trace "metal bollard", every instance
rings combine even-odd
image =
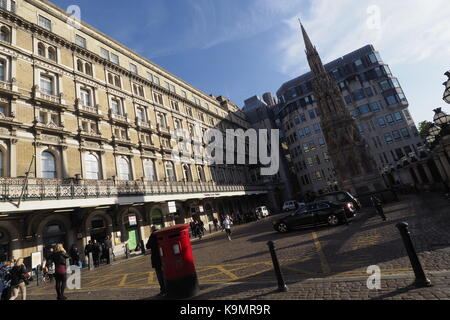
[[[69,273],[71,272],[71,267],[70,258],[65,259],[66,261],[66,272]]]
[[[39,264],[36,268],[36,282],[37,286],[39,286],[42,279],[41,276],[42,278],[42,266],[40,265]]]
[[[126,243],[125,246],[125,251],[126,259],[130,258],[129,257],[129,250],[128,243]]]
[[[281,292],[287,292],[288,290],[283,278],[279,264],[278,258],[277,258],[275,250],[275,245],[273,241],[270,241],[266,244],[270,247],[269,248],[271,255],[278,283],[278,291]]]
[[[396,225],[400,232],[407,252],[413,268],[415,275],[416,279],[413,285],[417,287],[427,287],[431,286],[431,282],[426,276],[420,261],[415,250],[413,243],[411,239],[410,232],[408,228],[409,226],[407,222],[403,222]]]
[[[113,253],[112,248],[108,248],[108,264],[112,264],[113,258]]]
[[[88,255],[88,268],[89,270],[93,270],[94,269],[94,265],[92,252],[89,252]]]

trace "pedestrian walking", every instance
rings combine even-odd
[[[115,257],[112,242],[110,236],[107,236],[105,239],[105,246],[107,253],[107,263],[109,264],[111,263],[110,258],[109,249],[111,249],[112,255],[114,259]]]
[[[9,300],[9,299],[11,295],[11,262],[7,261],[3,263],[0,263],[0,300],[4,301],[5,300]]]
[[[87,245],[86,245],[84,250],[85,258],[85,263],[88,264],[90,263],[89,258],[89,253],[92,253],[93,255],[93,245],[92,240],[89,240]],[[87,262],[86,260],[87,258]]]
[[[78,248],[74,243],[71,247],[70,252],[71,261],[72,265],[78,266],[79,268],[80,264],[80,254]]]
[[[53,282],[55,273],[55,267],[54,263],[51,258],[52,255],[54,251],[55,250],[51,247],[52,248],[48,248],[48,251],[45,256],[45,260],[43,266],[44,278],[49,278],[47,279],[51,282]]]
[[[204,230],[205,232],[204,225],[203,221],[199,220],[195,222],[196,226],[196,233],[199,239],[201,240],[204,235]]]
[[[26,286],[28,283],[30,276],[26,269],[26,268],[23,262],[23,258],[19,258],[15,264],[11,271],[11,284],[12,294],[10,300],[16,300],[19,295],[19,290],[22,295],[22,300],[26,300],[27,294]]]
[[[214,217],[213,222],[216,233],[218,230],[218,219]]]
[[[232,232],[231,231],[231,227],[233,224],[231,217],[228,214],[223,221],[223,226],[225,230],[228,240],[232,242],[231,237]]]
[[[190,224],[191,233],[193,238],[196,238],[197,236],[197,226],[195,222],[196,221],[191,221]]]
[[[101,250],[101,246],[99,244],[95,239],[92,244],[92,253],[95,267],[99,267],[100,265]]]
[[[152,232],[150,236],[146,245],[147,249],[151,250],[151,262],[152,266],[155,270],[160,287],[160,296],[166,296],[166,287],[165,287],[163,271],[161,258],[159,250],[159,245],[158,245],[156,232],[157,230],[155,226],[152,226],[151,230]]]
[[[55,277],[56,283],[55,287],[57,295],[57,300],[67,300],[67,297],[64,296],[64,292],[66,287],[67,273],[66,259],[70,258],[66,252],[62,244],[56,244],[54,251],[51,256],[51,260],[55,265]]]
[[[376,209],[377,213],[380,215],[383,220],[384,221],[388,220],[387,219],[384,213],[382,202],[379,198],[374,195],[374,196],[371,197],[372,206]]]

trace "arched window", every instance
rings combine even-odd
[[[191,171],[189,165],[185,165],[187,164],[183,165],[183,169],[185,181],[187,182],[191,182],[193,181]]]
[[[206,182],[206,178],[204,170],[202,166],[198,166],[197,168],[198,172],[198,175],[201,182]]]
[[[85,63],[85,72],[87,75],[91,75],[92,77],[92,69],[91,64],[87,63]]]
[[[85,72],[83,70],[83,62],[81,60],[77,60],[77,71],[81,72]]]
[[[57,178],[56,169],[56,163],[55,156],[51,153],[46,151],[44,152],[43,152],[41,156],[42,166],[42,178],[53,179]]]
[[[46,51],[45,47],[43,43],[38,43],[38,55],[43,56],[41,57],[45,57],[46,56],[45,51]]]
[[[173,163],[171,162],[166,162],[165,164],[165,168],[167,181],[175,182],[176,180],[175,172]]]
[[[91,153],[92,154],[87,154],[85,157],[86,179],[99,180],[100,178],[100,170],[99,160],[95,155]]]
[[[152,160],[148,159],[147,158],[144,162],[143,167],[144,165],[144,170],[145,180],[150,181],[154,181],[156,180],[154,164]]]
[[[48,59],[55,61],[57,60],[56,55],[56,51],[53,47],[49,47],[48,52]]]
[[[118,159],[118,171],[119,180],[127,181],[131,180],[131,175],[130,164],[128,160],[124,157],[123,156]]]
[[[7,27],[3,26],[0,29],[0,39],[1,41],[10,42],[10,31]]]

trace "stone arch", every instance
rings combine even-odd
[[[82,223],[86,238],[86,242],[91,239],[92,223],[92,222],[96,217],[100,217],[104,219],[105,223],[106,235],[112,235],[114,230],[113,220],[111,216],[104,211],[102,210],[98,210],[91,212],[89,215],[85,216],[83,223]]]
[[[10,221],[0,221],[0,232],[4,233],[3,237],[0,237],[0,263],[7,260],[6,259],[11,260],[13,258],[17,258],[23,255],[22,254],[20,244],[20,236],[18,228]],[[7,256],[5,260],[1,260],[6,257],[1,257],[2,254]]]
[[[39,252],[44,248],[44,232],[46,227],[50,224],[59,224],[63,227],[65,234],[65,240],[64,245],[66,250],[68,250],[69,246],[73,244],[73,235],[71,232],[72,228],[72,224],[68,216],[60,214],[52,214],[47,216],[40,220],[36,226],[37,244]]]
[[[147,215],[148,221],[150,226],[155,226],[159,229],[164,227],[165,226],[165,222],[164,211],[160,205],[155,205],[149,208],[151,209],[146,213]]]

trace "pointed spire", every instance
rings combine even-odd
[[[299,21],[301,28],[305,45],[307,53],[311,53],[315,51],[315,48],[312,43],[303,25],[299,18]]]

